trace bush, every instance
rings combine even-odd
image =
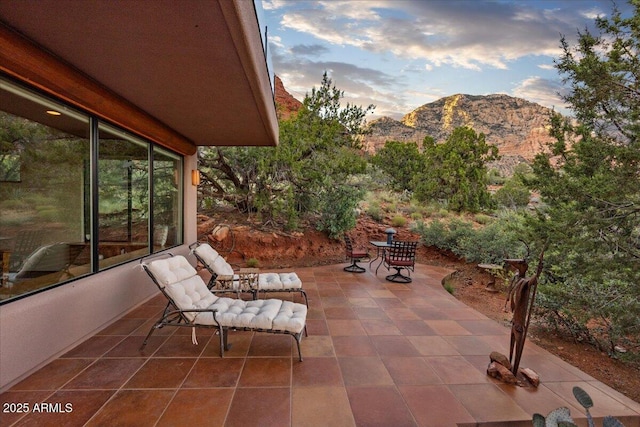
[[[469,262],[480,263],[492,263],[501,264],[505,258],[513,258],[522,256],[523,246],[512,231],[509,221],[497,221],[475,230],[471,223],[454,218],[448,224],[437,220],[427,226],[422,222],[416,223],[416,230],[421,236],[423,243],[428,246],[435,246],[441,249],[450,251]]]
[[[246,266],[249,268],[255,268],[259,267],[259,263],[258,259],[254,258],[251,258],[246,261]]]
[[[392,226],[397,227],[401,227],[405,226],[407,222],[406,218],[401,215],[397,215],[393,217],[391,221]]]
[[[384,216],[383,212],[379,204],[370,204],[366,211],[367,214],[374,220],[379,222],[383,220]]]
[[[327,232],[331,238],[336,238],[341,235],[346,231],[354,228],[356,224],[356,208],[362,196],[362,191],[350,186],[342,185],[325,192],[320,195],[320,217],[316,226],[318,230]]]

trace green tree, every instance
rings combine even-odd
[[[426,137],[422,146],[426,161],[426,165],[422,173],[414,178],[416,198],[421,201],[433,199],[446,200],[450,209],[457,211],[465,210],[473,212],[491,205],[491,196],[487,190],[488,178],[486,163],[498,158],[498,148],[486,143],[484,133],[477,134],[473,129],[466,127],[459,127],[454,130],[444,143],[437,145],[432,138]]]
[[[553,266],[547,270],[546,284],[541,288],[546,306],[560,321],[612,351],[615,344],[634,337],[637,345],[640,334],[640,188],[638,181],[640,174],[640,77],[640,1],[633,0],[633,16],[625,17],[615,8],[611,18],[596,18],[598,36],[587,31],[579,32],[576,46],[571,46],[563,37],[561,44],[563,52],[555,64],[570,89],[565,99],[570,105],[577,120],[575,124],[557,115],[552,118],[552,133],[556,141],[551,145],[548,153],[538,155],[533,165],[535,177],[529,184],[541,193],[546,209],[531,223],[534,232],[549,239],[551,244],[546,263]],[[587,328],[587,323],[595,320],[599,326],[596,334]]]
[[[393,188],[400,191],[407,190],[412,191],[414,185],[412,182],[414,176],[423,172],[425,168],[425,158],[420,152],[416,143],[411,142],[387,141],[382,149],[379,150],[371,159],[372,163],[391,177]]]
[[[314,88],[305,97],[302,108],[291,118],[280,123],[280,141],[277,147],[270,148],[240,147],[204,149],[200,152],[200,167],[203,177],[203,197],[224,201],[233,205],[243,212],[258,212],[264,221],[284,222],[289,228],[295,228],[301,219],[306,216],[326,219],[326,209],[336,209],[326,203],[328,193],[335,191],[340,194],[352,194],[345,188],[350,186],[350,176],[365,172],[366,162],[360,154],[359,138],[364,132],[364,121],[368,113],[374,109],[372,105],[366,108],[340,103],[345,93],[337,89],[325,72],[319,88]],[[349,202],[338,203],[341,209],[354,210],[358,201],[348,197]],[[325,219],[321,224],[332,223]]]

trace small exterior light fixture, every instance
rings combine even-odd
[[[198,170],[197,169],[191,171],[191,177],[192,185],[194,186],[198,186],[200,183],[200,174]]]
[[[390,245],[392,244],[394,234],[396,234],[396,230],[392,228],[389,228],[385,230],[385,234],[387,235],[387,244]]]
[[[53,116],[59,116],[62,114],[58,111],[54,110],[47,110],[46,113]]]

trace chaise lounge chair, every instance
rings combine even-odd
[[[215,292],[250,292],[256,300],[259,293],[278,292],[299,292],[308,307],[308,299],[305,291],[302,287],[302,282],[295,272],[283,273],[268,272],[264,273],[254,269],[241,269],[236,273],[232,267],[216,250],[206,243],[197,242],[189,246],[199,263],[207,269],[212,276],[207,286]],[[247,276],[258,280],[246,280]]]
[[[169,253],[142,258],[141,263],[144,269],[168,300],[168,304],[160,318],[150,330],[142,345],[142,349],[154,331],[165,326],[192,327],[192,342],[197,345],[195,327],[217,328],[220,338],[220,356],[224,358],[224,351],[229,349],[227,338],[229,329],[285,334],[291,335],[296,341],[299,359],[303,361],[300,347],[303,331],[306,335],[306,321],[307,307],[303,304],[273,299],[245,301],[240,299],[219,297],[208,289],[203,280],[197,273],[194,267],[182,256],[174,256]]]

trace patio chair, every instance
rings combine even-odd
[[[189,247],[198,261],[212,276],[207,286],[214,292],[247,292],[252,294],[254,299],[258,299],[259,293],[280,292],[299,292],[308,307],[308,299],[305,291],[302,286],[302,282],[295,272],[282,273],[268,272],[260,272],[256,269],[240,269],[236,272],[230,264],[213,248],[207,243],[196,242]]]
[[[59,281],[65,273],[73,278],[69,268],[83,250],[85,246],[61,242],[41,246],[26,258],[18,271],[9,275],[10,281],[16,283],[24,280],[36,278],[47,275],[51,276],[51,282]]]
[[[346,234],[344,234],[344,238],[346,251],[346,257],[350,260],[351,264],[345,268],[344,266],[344,271],[355,273],[363,273],[367,270],[356,263],[365,259],[372,259],[366,249],[356,248],[355,249],[350,237]]]
[[[414,271],[417,245],[418,242],[414,241],[394,241],[385,251],[383,262],[387,269],[395,269],[397,273],[386,276],[386,280],[393,282],[404,283],[408,283],[412,282],[410,275],[410,271]],[[404,275],[400,271],[406,270],[408,274]]]
[[[303,361],[300,347],[303,331],[306,336],[306,321],[307,307],[303,304],[275,299],[245,301],[240,299],[219,297],[208,289],[203,280],[185,257],[167,253],[146,257],[141,260],[141,265],[167,299],[168,304],[160,318],[152,327],[142,345],[142,349],[154,331],[165,326],[192,327],[192,342],[197,346],[196,328],[216,328],[220,338],[220,357],[224,357],[224,351],[230,348],[227,339],[229,329],[286,334],[291,335],[296,341],[299,359]]]
[[[16,237],[14,246],[11,252],[10,264],[9,271],[14,272],[19,271],[23,263],[34,251],[40,247],[43,240],[43,232],[40,230],[21,230]]]

